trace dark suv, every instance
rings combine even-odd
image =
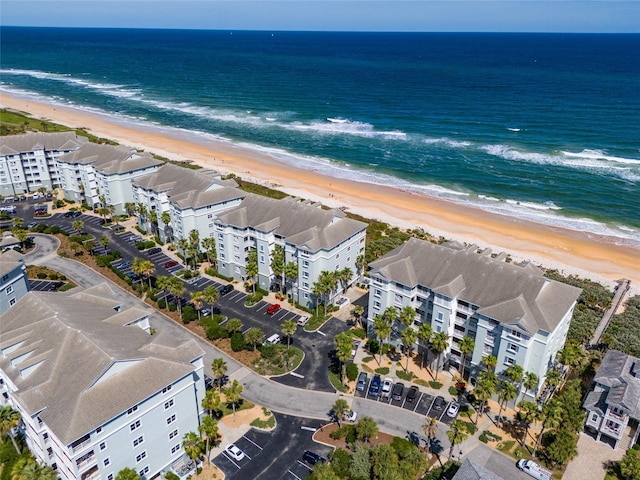
[[[227,284],[222,287],[220,291],[220,295],[225,295],[233,291],[234,289],[234,288],[231,284]]]
[[[161,252],[163,250],[159,247],[154,247],[150,249],[145,252],[149,255],[154,255]]]
[[[393,388],[392,395],[393,400],[399,401],[403,399],[402,398],[404,390],[404,384],[400,382],[399,382],[395,384]]]
[[[369,395],[373,396],[377,396],[379,395],[381,383],[382,383],[380,375],[375,375],[372,380],[369,389]]]
[[[306,450],[303,455],[303,460],[308,463],[312,465],[314,465],[318,463],[325,463],[326,459],[318,454],[314,452],[307,450]]]

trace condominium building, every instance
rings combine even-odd
[[[74,132],[43,133],[39,132],[0,137],[0,196],[11,196],[33,192],[37,192],[41,187],[49,191],[60,187],[61,183],[58,171],[57,161],[61,156],[77,149],[89,141],[84,137],[77,136]]]
[[[479,253],[477,246],[465,247],[457,242],[439,245],[415,239],[411,239],[370,265],[371,286],[368,309],[369,335],[374,336],[373,322],[376,316],[392,306],[399,310],[408,305],[416,310],[415,322],[408,328],[416,328],[423,323],[431,325],[433,333],[446,332],[449,341],[445,356],[449,364],[460,364],[462,359],[458,342],[465,336],[474,339],[475,347],[467,362],[468,370],[472,384],[482,369],[482,359],[490,354],[497,358],[496,373],[500,374],[511,365],[518,364],[526,371],[537,374],[541,386],[549,369],[555,365],[557,353],[564,345],[575,304],[581,290],[546,278],[538,268],[530,264],[518,265],[503,262],[504,254],[493,258],[488,250]],[[392,342],[398,344],[403,325],[398,320],[393,324]],[[537,396],[537,390],[522,393],[529,397]],[[427,346],[418,341],[418,349],[426,351]]]
[[[149,322],[150,310],[141,303],[126,308],[114,300],[116,294],[106,282],[87,289],[75,288],[68,292],[29,292],[11,309],[0,316],[2,335],[0,342],[0,404],[9,405],[20,413],[22,420],[21,429],[30,450],[38,460],[53,467],[60,479],[113,480],[118,472],[126,467],[135,469],[144,480],[152,478],[177,467],[186,457],[182,447],[184,433],[196,432],[203,412],[201,402],[205,392],[202,350],[194,340],[180,341],[166,335],[151,335]]]
[[[214,231],[213,220],[218,212],[237,206],[246,194],[236,188],[237,184],[233,179],[223,180],[218,172],[206,169],[193,170],[166,163],[155,172],[136,178],[132,185],[133,199],[135,203],[144,207],[147,215],[139,215],[140,227],[159,235],[163,241],[188,237],[191,230],[198,230],[201,239],[212,236]],[[170,223],[164,223],[161,216],[165,211],[169,213]],[[151,222],[154,216],[157,222]]]
[[[141,176],[157,171],[163,162],[146,153],[140,153],[130,147],[88,143],[70,153],[61,156],[57,159],[60,181],[66,199],[80,203],[85,202],[90,206],[95,208],[103,206],[100,197],[104,197],[105,204],[115,206],[115,214],[123,214],[125,210],[125,204],[134,201],[133,194],[132,181]]]
[[[349,285],[356,279],[356,259],[364,253],[366,224],[346,217],[345,213],[337,209],[324,210],[318,205],[292,198],[278,200],[249,194],[239,206],[219,215],[215,222],[216,228],[218,270],[223,274],[241,281],[247,280],[246,269],[248,250],[256,248],[258,259],[257,285],[268,291],[279,278],[271,267],[272,253],[276,245],[283,247],[285,254],[285,263],[294,262],[298,268],[298,277],[286,287],[297,302],[308,307],[314,306],[316,299],[312,293],[313,286],[323,270],[332,272],[348,268],[354,273]]]
[[[621,441],[627,434],[628,427],[633,426],[631,444],[635,444],[640,433],[639,425],[640,421],[640,358],[629,355],[616,350],[609,350],[605,355],[593,380],[594,384],[593,389],[584,400],[583,406],[587,412],[585,427],[595,433],[598,441],[603,440],[613,444],[613,448],[617,449]]]
[[[0,314],[6,312],[12,307],[24,296],[29,292],[29,282],[27,277],[26,268],[23,255],[13,250],[9,250],[0,253]]]

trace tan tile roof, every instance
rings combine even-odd
[[[30,152],[42,148],[49,151],[63,151],[77,148],[89,141],[86,137],[78,136],[73,132],[57,132],[51,133],[37,132],[23,134],[4,136],[0,136],[0,154],[5,155]]]

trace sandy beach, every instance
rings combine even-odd
[[[420,227],[434,235],[491,248],[496,252],[507,251],[516,261],[529,260],[538,265],[612,285],[617,279],[630,278],[635,293],[640,292],[640,249],[615,244],[612,239],[604,237],[597,238],[578,232],[518,220],[416,194],[382,186],[343,180],[283,164],[265,155],[226,143],[207,140],[193,141],[181,137],[178,131],[166,133],[142,126],[136,128],[125,126],[115,118],[76,109],[9,96],[3,93],[0,97],[1,107],[27,112],[33,116],[73,127],[82,127],[96,135],[176,160],[188,160],[223,173],[233,173],[245,179],[274,187],[291,195],[322,202],[326,205],[345,208],[354,213],[404,228]]]

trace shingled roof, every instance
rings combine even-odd
[[[37,414],[65,444],[69,444],[157,392],[193,371],[192,361],[204,354],[193,339],[177,345],[164,343],[158,335],[152,336],[131,323],[149,314],[146,309],[134,307],[118,311],[110,288],[106,283],[75,293],[31,292],[24,296],[11,311],[1,315],[2,335],[0,342],[0,367],[16,386],[18,390],[12,394],[31,416]]]
[[[156,159],[146,152],[139,153],[131,147],[88,143],[76,150],[60,157],[59,162],[63,163],[78,164],[92,164],[96,170],[107,175],[134,171],[162,164],[161,160]]]
[[[65,151],[75,149],[88,142],[87,137],[78,136],[73,132],[57,132],[53,133],[35,132],[16,135],[0,136],[0,155],[9,155],[30,152],[43,149],[49,151]]]
[[[347,218],[343,212],[336,209],[326,210],[306,204],[294,198],[275,199],[254,195],[248,195],[239,206],[219,215],[217,222],[239,228],[245,228],[250,227],[257,231],[270,232],[286,239],[286,242],[313,252],[323,249],[329,250],[367,227],[365,223]]]
[[[552,332],[581,293],[580,289],[545,278],[540,270],[529,265],[523,266],[507,263],[476,253],[476,249],[466,249],[459,244],[438,245],[413,238],[371,264],[371,276],[378,275],[412,288],[421,285],[447,297],[460,299],[478,307],[477,312],[531,334],[540,330]]]
[[[603,412],[605,405],[621,408],[628,412],[632,418],[640,419],[640,359],[616,350],[608,350],[594,378],[595,383],[608,387],[606,392],[592,392],[585,402],[585,408],[594,407]]]

